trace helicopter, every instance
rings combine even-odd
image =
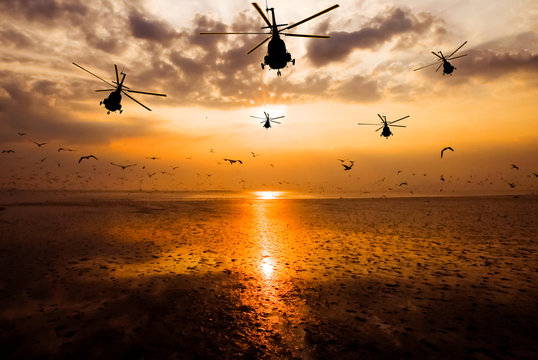
[[[443,65],[443,75],[447,74],[451,74],[456,68],[447,60],[452,60],[466,56],[468,55],[466,54],[453,57],[453,55],[465,45],[468,42],[466,41],[461,45],[449,55],[445,57],[441,51],[437,52],[439,53],[431,52],[438,58],[437,62],[412,70],[415,71],[428,67],[439,64],[438,68],[436,69],[436,73]]]
[[[271,23],[258,4],[253,2],[253,6],[267,25],[260,28],[263,29],[270,29],[270,32],[201,32],[200,35],[215,35],[254,34],[265,34],[269,36],[246,54],[250,54],[269,40],[267,55],[264,58],[264,62],[260,64],[263,70],[267,64],[272,69],[276,69],[278,76],[282,75],[280,69],[285,68],[290,61],[295,66],[295,59],[291,59],[291,54],[287,52],[285,44],[280,35],[296,37],[319,38],[330,38],[330,36],[324,35],[315,35],[299,34],[285,33],[281,31],[289,30],[340,6],[337,4],[332,6],[292,25],[286,24],[277,24],[275,17],[274,8],[268,8],[266,3],[266,12],[271,11],[272,19]],[[285,26],[282,30],[278,28]]]
[[[109,96],[100,102],[100,105],[104,104],[105,108],[108,110],[107,115],[111,112],[119,111],[120,115],[123,112],[121,104],[122,93],[129,98],[148,110],[148,112],[152,110],[128,94],[126,93],[128,92],[166,97],[166,94],[152,93],[133,90],[123,84],[125,79],[126,75],[123,71],[121,73],[122,77],[120,82],[118,73],[118,69],[116,64],[114,64],[116,79],[113,84],[96,75],[83,67],[73,62],[73,64],[83,70],[99,79],[108,85],[113,87],[112,89],[94,90],[97,92],[101,92],[112,91]]]
[[[407,126],[397,125],[392,125],[395,123],[405,119],[409,117],[409,115],[393,121],[387,122],[386,117],[387,116],[382,116],[379,114],[377,114],[381,121],[382,126],[377,129],[376,132],[382,129],[383,129],[381,134],[379,135],[384,137],[387,138],[393,134],[390,129],[389,125],[395,127],[405,127]],[[380,124],[368,123],[358,123],[358,125],[378,125]]]
[[[271,122],[279,124],[281,124],[280,122],[276,121],[273,120],[283,118],[286,116],[281,116],[273,118],[271,118],[267,112],[264,112],[265,116],[265,119],[260,117],[254,116],[250,116],[253,118],[259,119],[263,119],[263,121],[259,123],[264,123],[263,127],[267,129],[271,128]]]

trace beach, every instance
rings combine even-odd
[[[0,345],[3,359],[111,358],[118,359],[411,359],[423,358],[520,359],[538,357],[535,337],[538,320],[538,196],[384,198],[368,199],[262,199],[242,198],[159,200],[85,196],[80,198],[60,197],[44,199],[3,193],[0,201]]]

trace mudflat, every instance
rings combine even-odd
[[[113,199],[98,199],[41,201],[0,199],[0,345],[2,358],[143,359],[298,359],[537,358],[538,348],[535,338],[538,319],[538,198],[534,196],[445,198],[256,200],[238,199],[164,201]]]

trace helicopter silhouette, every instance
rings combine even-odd
[[[261,122],[259,122],[264,124],[263,127],[267,129],[271,128],[271,122],[279,124],[282,124],[279,122],[274,120],[277,119],[283,118],[286,116],[281,116],[273,118],[270,117],[268,113],[264,111],[265,117],[266,118],[263,118],[255,116],[250,116],[253,118],[260,119],[264,120]]]
[[[133,90],[123,84],[125,79],[126,75],[123,71],[121,73],[122,77],[120,82],[118,73],[118,69],[116,64],[114,64],[116,79],[116,81],[112,84],[81,66],[73,62],[73,64],[81,69],[94,76],[113,88],[112,89],[94,90],[97,92],[101,92],[112,91],[109,96],[100,102],[100,105],[104,104],[108,115],[112,110],[112,112],[119,111],[121,115],[123,111],[121,105],[122,93],[129,98],[148,110],[148,111],[152,110],[128,94],[127,92],[135,93],[158,96],[166,97],[166,94],[152,93]]]
[[[267,26],[260,27],[263,29],[270,29],[270,32],[201,32],[200,35],[213,35],[262,34],[270,35],[246,54],[250,54],[269,40],[267,55],[264,58],[264,62],[260,64],[263,70],[267,64],[272,69],[276,69],[278,76],[282,75],[280,69],[285,68],[290,61],[295,66],[295,59],[291,59],[291,54],[287,52],[285,44],[280,35],[296,37],[319,38],[330,38],[330,36],[322,35],[295,34],[282,32],[293,28],[336,8],[340,6],[337,4],[332,6],[292,25],[284,24],[277,24],[275,16],[274,8],[268,8],[266,3],[266,12],[271,11],[272,19],[271,23],[258,4],[253,2],[253,6],[263,19]],[[287,27],[280,29],[278,28],[283,26]]]
[[[408,115],[404,117],[393,121],[387,122],[386,117],[387,116],[382,116],[379,114],[377,114],[381,121],[382,126],[375,130],[376,132],[382,129],[383,129],[381,134],[379,135],[384,137],[387,138],[392,135],[393,135],[392,131],[390,129],[389,125],[395,127],[405,127],[407,126],[399,125],[392,125],[395,123],[405,119],[409,117],[409,115]],[[378,125],[380,124],[368,123],[358,123],[358,125]]]
[[[431,64],[412,70],[415,71],[428,67],[439,64],[436,70],[436,73],[443,65],[443,75],[447,74],[451,74],[456,68],[447,60],[452,60],[466,56],[468,55],[466,54],[453,57],[453,55],[465,45],[468,42],[466,41],[461,45],[449,55],[445,57],[441,51],[437,53],[432,51],[432,54],[439,58],[436,62]]]

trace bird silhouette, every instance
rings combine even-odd
[[[517,170],[519,170],[519,167],[517,165],[513,164],[511,164],[512,168],[513,168]]]
[[[235,160],[224,158],[224,161],[226,161],[230,162],[231,166],[232,165],[237,162],[240,162],[238,163],[242,164],[244,163],[240,160]]]
[[[18,132],[16,133],[20,136],[23,136],[27,134],[27,133],[22,132]]]
[[[253,157],[260,156],[260,154],[256,154],[253,152],[249,152],[251,153]]]
[[[15,153],[15,151],[11,149],[6,149],[8,150],[2,150],[1,153]]]
[[[158,157],[145,157],[147,158],[145,159],[156,160],[161,159]]]
[[[64,151],[66,151],[71,152],[76,150],[72,149],[60,147],[57,151],[59,152]]]
[[[534,176],[537,177],[538,177],[538,174],[533,172]]]
[[[507,184],[511,187],[509,188],[515,188],[516,186],[516,185],[512,183],[509,183]]]
[[[150,177],[150,178],[157,173],[147,173],[148,177]]]
[[[96,160],[98,160],[98,158],[93,155],[87,155],[89,156],[84,156],[80,157],[79,162],[78,160],[79,165],[81,161],[85,159],[89,159],[92,158]]]
[[[46,143],[40,143],[33,141],[33,143],[37,145],[39,147],[43,146],[44,145],[48,143],[44,142]]]
[[[445,180],[445,179],[442,174],[440,177],[440,180],[444,182]]]
[[[407,182],[403,182],[398,185],[401,186],[406,185],[407,186],[408,185]]]
[[[214,153],[214,149],[212,148],[210,148],[209,152],[212,153]]]
[[[452,149],[449,145],[449,147],[446,147],[441,150],[441,158],[443,158],[443,155],[446,150],[452,150],[450,151],[454,152],[453,147]]]
[[[342,164],[340,164],[344,167],[344,171],[346,171],[351,170],[354,164],[354,161],[353,163],[352,161],[350,165]]]
[[[174,170],[180,167],[178,166],[169,166],[173,169],[171,170]]]
[[[124,170],[129,167],[136,166],[137,164],[122,165],[111,162],[109,163],[114,166],[121,167],[123,171]]]

